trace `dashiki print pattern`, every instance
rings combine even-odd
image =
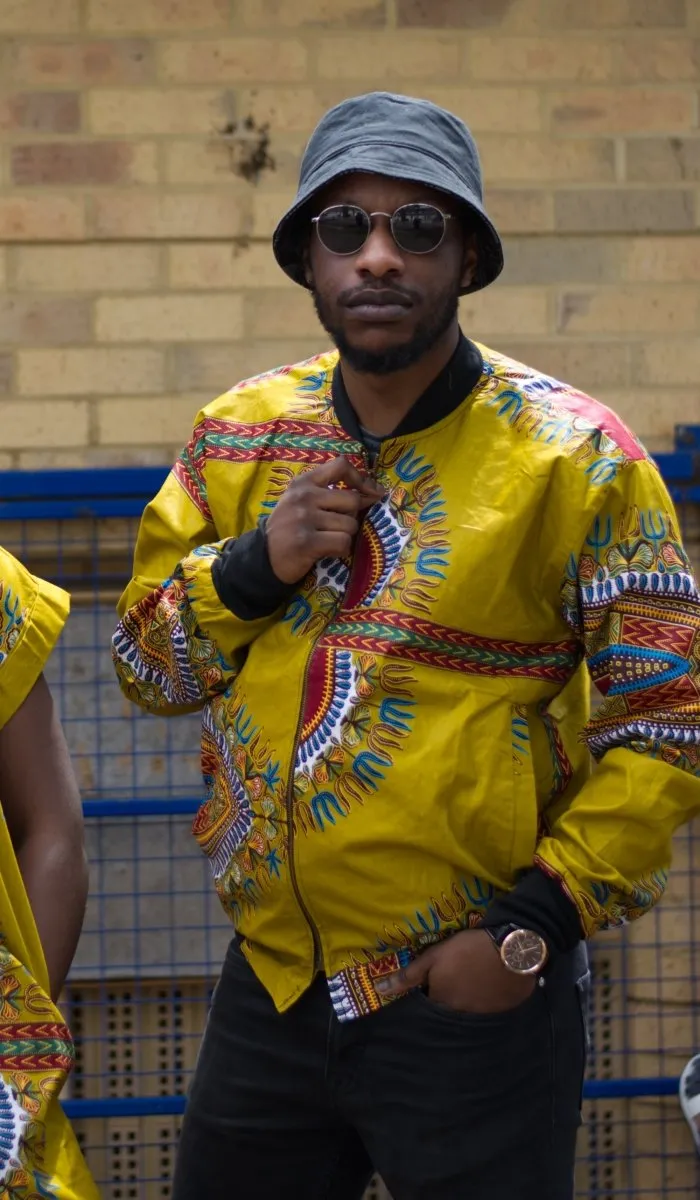
[[[49,994],[49,985],[43,953],[6,822],[0,818],[0,1197],[4,1200],[99,1200],[98,1193],[58,1100],[75,1060],[71,1033]],[[32,576],[10,554],[0,548],[0,726],[6,725],[37,681],[68,614],[68,596],[53,585]]]
[[[370,981],[432,942],[479,920],[489,903],[534,862],[553,877],[577,906],[585,935],[642,915],[664,891],[673,829],[700,809],[700,599],[669,497],[649,456],[615,415],[590,397],[482,347],[483,372],[474,394],[431,429],[384,441],[374,469],[386,496],[365,514],[351,560],[321,560],[280,612],[250,623],[222,611],[211,580],[211,565],[227,542],[270,513],[294,477],[342,453],[362,469],[364,448],[340,425],[330,397],[335,353],[244,382],[204,410],[164,489],[146,513],[112,648],[124,694],[155,713],[203,709],[202,764],[208,796],[194,823],[195,835],[210,861],[218,894],[264,984],[282,1010],[309,984],[310,924],[315,927],[336,1011],[345,1020],[383,1004]],[[586,688],[590,676],[603,699],[590,718]],[[619,793],[635,798],[620,818]],[[589,753],[599,764],[589,779]]]

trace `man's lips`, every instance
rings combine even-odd
[[[351,299],[346,302],[346,306],[350,308],[365,307],[398,307],[407,308],[411,307],[411,301],[399,292],[388,290],[374,290],[368,289],[354,294]]]
[[[356,294],[345,304],[354,319],[371,323],[389,323],[401,320],[412,306],[411,301],[399,293],[386,290],[382,291],[367,290]]]

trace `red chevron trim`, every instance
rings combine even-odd
[[[57,1072],[68,1073],[73,1069],[74,1061],[71,1055],[58,1053],[47,1055],[0,1055],[0,1072],[25,1072],[29,1073],[40,1072]]]
[[[567,639],[557,642],[535,643],[521,643],[516,641],[485,638],[475,634],[432,622],[423,618],[399,611],[356,608],[340,613],[333,627],[327,631],[326,637],[332,636],[334,645],[338,636],[346,637],[343,627],[368,623],[394,628],[459,648],[477,649],[515,656],[530,657],[534,655],[568,654],[573,658],[578,658],[578,643],[573,639]]]
[[[246,447],[235,447],[214,444],[208,447],[207,456],[209,460],[223,460],[233,463],[279,461],[307,463],[313,466],[320,465],[338,456],[335,451],[285,445],[275,441],[270,444]],[[348,456],[352,461],[353,455]]]
[[[206,493],[202,479],[201,486],[197,486],[191,472],[179,458],[172,468],[172,473],[195,506],[201,513],[207,522],[212,523],[212,514],[205,497]]]
[[[250,438],[272,433],[276,435],[286,435],[337,438],[352,440],[340,424],[282,417],[258,422],[244,422],[208,417],[197,426],[197,434],[212,434]]]
[[[0,1043],[14,1040],[47,1039],[61,1040],[70,1043],[73,1039],[69,1029],[65,1024],[53,1023],[47,1023],[37,1024],[33,1023],[11,1024],[0,1022]]]
[[[534,666],[533,664],[512,662],[495,663],[460,660],[445,652],[439,652],[388,640],[356,635],[330,634],[323,638],[322,645],[336,648],[376,654],[408,660],[427,666],[470,674],[489,676],[497,674],[556,682],[565,682],[571,677],[571,664]]]

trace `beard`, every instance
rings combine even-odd
[[[319,320],[339,351],[341,357],[355,372],[379,376],[387,375],[407,369],[419,362],[445,334],[457,317],[460,288],[460,282],[455,282],[449,289],[442,292],[431,307],[430,314],[414,331],[409,341],[381,350],[372,350],[356,346],[349,340],[346,330],[334,318],[331,307],[317,291],[312,289],[313,300]]]

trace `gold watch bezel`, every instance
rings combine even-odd
[[[510,931],[501,943],[500,950],[501,959],[504,967],[512,973],[524,976],[531,976],[540,974],[547,962],[548,952],[546,943],[540,935],[531,930],[521,929],[516,929]],[[537,943],[539,945],[540,955],[537,962],[531,966],[523,967],[517,966],[514,954],[515,950],[522,942],[523,938],[532,939],[533,949]]]

